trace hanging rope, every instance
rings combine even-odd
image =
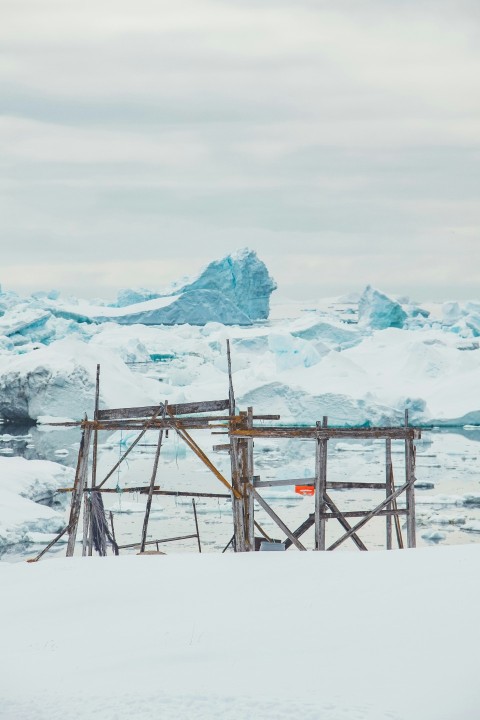
[[[93,544],[96,552],[101,556],[107,556],[107,543],[111,546],[115,555],[119,555],[118,545],[112,535],[105,515],[105,511],[102,497],[100,492],[91,491],[90,495],[91,511],[91,528]]]

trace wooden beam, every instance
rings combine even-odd
[[[366,482],[328,481],[327,482],[327,489],[341,490],[346,489],[369,489],[386,490],[386,483]],[[254,480],[254,487],[258,488],[263,487],[271,487],[297,485],[305,485],[310,486],[315,484],[315,478],[296,478],[298,479],[282,480],[268,480],[264,481],[260,480]]]
[[[90,425],[83,429],[80,445],[73,490],[71,502],[71,507],[68,525],[69,539],[68,538],[66,556],[71,557],[74,553],[77,530],[81,507],[83,496],[83,492],[88,470],[88,461],[92,429]]]
[[[325,491],[324,496],[325,502],[331,510],[333,514],[335,514],[337,519],[344,529],[344,530],[349,531],[352,529],[346,518],[345,514],[341,512],[330,497],[329,497]],[[350,537],[355,544],[360,550],[365,551],[368,549],[363,542],[355,532],[353,532]]]
[[[216,400],[214,401],[206,401],[176,404],[168,404],[166,412],[171,415],[185,415],[225,410],[229,409],[229,400]],[[118,408],[99,410],[98,417],[99,420],[111,420],[141,418],[149,418],[154,414],[159,406],[142,406],[140,407]],[[163,404],[159,410],[163,412]]]
[[[410,549],[416,547],[416,527],[415,504],[415,491],[414,487],[415,477],[415,448],[413,439],[409,437],[405,441],[405,479],[408,484],[406,492],[407,522],[407,544]],[[408,427],[408,409],[405,412],[405,426]]]
[[[311,527],[315,524],[315,514],[313,513],[308,516],[308,518],[292,533],[297,539],[300,537]],[[289,539],[287,539],[284,544],[285,544],[285,549],[288,549],[292,545],[292,541]]]
[[[326,525],[322,514],[325,510],[326,498],[327,474],[327,462],[328,440],[324,438],[317,437],[315,447],[315,545],[315,550],[325,550],[326,536]],[[328,424],[328,418],[324,415],[322,423],[318,422],[316,424],[317,431],[326,429]]]
[[[394,498],[396,498],[406,490],[408,486],[407,482],[389,496],[381,503],[369,513],[340,538],[331,545],[328,549],[329,551],[335,549],[371,519],[377,515],[379,511],[384,509]]]
[[[338,519],[339,515],[352,518],[359,517],[364,517],[370,513],[370,511],[364,510],[365,511],[358,510],[358,511],[330,512],[325,512],[323,515],[326,520],[333,519]],[[383,510],[376,513],[375,517],[381,516],[384,517],[406,516],[407,514],[406,509],[392,509],[390,510]]]
[[[279,427],[270,427],[262,426],[250,430],[240,429],[231,430],[231,434],[235,437],[244,438],[277,438],[320,439],[365,439],[384,438],[399,439],[403,440],[406,438],[417,439],[421,437],[421,430],[417,428],[389,427],[354,428],[326,428],[289,426]]]
[[[163,429],[160,429],[154,460],[148,493],[143,526],[142,531],[142,537],[139,551],[144,552],[147,535],[149,518],[150,514],[154,488],[156,479],[163,438]],[[164,419],[168,402],[165,402],[163,406],[162,419]]]
[[[254,498],[252,494],[249,490],[250,484],[247,487],[247,492],[244,496],[245,537],[246,551],[255,551]],[[247,475],[252,482],[254,475],[254,464],[253,439],[251,438],[244,441],[245,447],[244,451],[245,455],[245,459],[244,463]],[[253,428],[253,407],[247,407],[246,423],[248,428]]]
[[[134,441],[133,441],[114,466],[99,484],[97,487],[99,488],[103,486],[107,480],[111,477],[120,465],[134,448],[150,428],[150,423],[156,420],[157,416],[162,412],[164,408],[163,404],[160,404],[154,411],[150,420],[145,422],[142,430]]]
[[[41,557],[57,543],[69,529],[69,527],[67,524],[55,537],[38,555],[33,558],[28,559],[26,562],[31,563],[39,561]]]
[[[190,534],[190,535],[154,540],[146,541],[145,545],[158,544],[177,541],[188,539],[196,538],[198,536],[195,534]],[[137,547],[140,547],[141,543],[130,543],[132,544],[120,545],[117,547],[120,549],[125,549]]]
[[[208,457],[193,439],[180,424],[175,423],[174,426],[178,434],[184,441],[220,481],[223,484],[230,490],[231,490],[235,497],[241,497],[241,494],[234,488],[230,484],[220,472],[213,464]]]
[[[386,496],[391,495],[394,489],[393,484],[391,444],[391,439],[387,438],[385,442],[386,472]],[[387,512],[386,519],[386,550],[392,550],[392,520],[391,515]],[[387,511],[392,510],[392,503],[387,503]]]
[[[305,551],[306,549],[299,541],[280,518],[257,492],[253,486],[254,485],[250,485],[250,491],[253,495],[255,499],[267,513],[274,521],[283,531],[295,546],[300,550]]]

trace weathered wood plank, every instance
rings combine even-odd
[[[232,486],[210,460],[208,457],[188,433],[177,423],[174,424],[175,428],[179,436],[193,451],[220,481],[223,485],[233,492],[235,497],[241,497],[241,494],[234,488]]]
[[[384,509],[391,501],[403,493],[407,488],[409,483],[405,483],[375,508],[367,514],[367,515],[336,541],[328,548],[329,551],[335,549],[347,539],[355,532],[362,527],[373,517],[377,515],[379,511]]]
[[[325,502],[331,510],[337,517],[336,518],[342,526],[344,530],[349,531],[352,529],[346,518],[345,514],[341,512],[332,499],[325,492],[324,496]],[[353,532],[350,537],[355,544],[360,550],[365,551],[368,549],[363,542],[355,532]]]
[[[95,488],[96,484],[97,465],[98,445],[98,429],[95,427],[93,438],[92,470],[91,483],[92,488]],[[94,419],[94,423],[98,420],[100,389],[100,364],[97,364],[96,369],[96,385],[95,396]],[[88,529],[88,555],[92,557],[93,551],[93,536],[91,518],[89,518]],[[91,505],[89,508],[89,516],[91,513]],[[87,506],[85,503],[85,510]]]
[[[142,553],[144,551],[147,535],[149,518],[151,509],[154,488],[158,470],[158,467],[162,444],[163,438],[163,429],[159,430],[159,434],[154,460],[148,493],[143,526],[142,531],[142,536],[140,548]],[[165,418],[167,403],[164,403],[162,416],[163,420]]]
[[[261,506],[274,521],[283,531],[295,546],[300,550],[305,551],[306,549],[289,529],[286,525],[281,519],[265,501],[258,493],[252,485],[250,485],[250,491],[253,495],[255,499]]]
[[[315,524],[315,513],[311,513],[308,517],[292,534],[298,539],[309,529]],[[285,544],[285,549],[288,549],[292,545],[292,541],[289,539],[287,539],[284,544]]]
[[[224,400],[205,401],[175,404],[168,404],[167,409],[167,414],[176,416],[225,410],[229,409],[229,399]],[[143,418],[147,418],[153,415],[159,406],[139,406],[141,407],[117,408],[99,410],[98,415],[98,420],[105,420]],[[160,411],[163,412],[163,404]]]
[[[386,483],[366,482],[329,481],[327,481],[327,489],[371,489],[386,490]],[[264,481],[260,480],[255,480],[253,484],[255,488],[297,485],[305,485],[310,486],[315,484],[315,478],[296,478],[298,479],[282,480],[268,480]]]
[[[325,512],[326,498],[327,476],[327,462],[328,440],[317,436],[315,448],[315,546],[315,550],[325,551],[326,535],[326,525],[325,520],[321,514]],[[326,429],[328,424],[328,418],[324,415],[322,423],[318,422],[316,424],[317,431]]]
[[[248,490],[251,485],[247,485],[247,492],[244,500],[245,522],[245,531],[246,537],[245,539],[246,551],[255,551],[255,536],[254,513],[254,499],[253,494]],[[252,482],[254,475],[254,464],[253,439],[245,439],[245,461],[247,474]],[[248,428],[253,428],[253,408],[248,406],[247,410],[246,423]]]
[[[160,486],[154,486],[153,494],[158,495],[181,497],[199,497],[212,498],[231,499],[231,494],[222,493],[196,492],[191,491],[159,490]],[[96,488],[96,492],[117,494],[130,493],[148,494],[149,490],[149,486],[138,486],[134,487],[126,487],[121,489],[120,491],[115,488]],[[61,488],[55,492],[72,492],[74,488]]]
[[[387,496],[391,495],[394,489],[392,479],[392,464],[391,443],[391,439],[387,438],[385,442],[386,476],[386,494]],[[386,550],[392,550],[392,520],[391,515],[387,513],[386,518]],[[391,510],[392,506],[389,502],[387,506],[387,511]]]
[[[68,525],[63,528],[63,530],[59,532],[51,542],[47,544],[47,546],[36,556],[27,560],[28,563],[38,562],[42,556],[48,552],[63,536],[68,530]]]
[[[149,423],[145,423],[143,428],[135,440],[133,441],[113,467],[107,474],[97,487],[101,488],[106,482],[114,473],[129,454],[139,442],[145,434],[149,428]],[[154,411],[151,418],[151,421],[154,421],[157,417],[164,409],[164,405],[160,404]]]
[[[323,515],[327,520],[332,519],[337,519],[339,515],[352,518],[359,517],[364,517],[370,513],[370,511],[359,511],[346,511],[338,513],[332,512],[325,512]],[[392,509],[390,510],[383,510],[378,512],[375,516],[390,517],[395,517],[396,515],[403,516],[407,516],[407,511],[404,509],[398,509],[396,510]]]
[[[406,440],[406,480],[408,484],[406,492],[407,520],[407,543],[409,548],[416,548],[416,526],[415,503],[415,491],[414,487],[415,477],[415,449],[413,440]]]
[[[71,508],[68,525],[69,539],[68,538],[66,556],[71,557],[74,553],[77,530],[83,496],[88,470],[88,463],[92,429],[90,425],[83,429],[80,445],[73,491],[71,502]]]
[[[325,428],[291,426],[275,427],[262,426],[251,430],[239,429],[232,430],[231,433],[234,437],[243,438],[292,438],[313,439],[317,438],[322,439],[361,439],[384,438],[399,439],[403,440],[406,438],[417,439],[421,437],[421,430],[417,428],[391,427],[351,428]]]
[[[164,543],[178,541],[188,539],[196,538],[198,536],[195,534],[189,534],[191,535],[180,536],[171,538],[167,538],[154,540],[146,541],[145,545],[159,544]],[[119,550],[121,549],[125,549],[137,547],[140,547],[141,543],[130,543],[132,544],[120,545],[118,546]]]

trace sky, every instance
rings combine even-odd
[[[0,281],[3,288],[23,293],[54,288],[84,297],[114,297],[120,287],[159,288],[242,246],[256,250],[278,282],[280,294],[297,300],[360,291],[368,282],[386,291],[419,299],[480,298],[480,2],[467,0],[334,0],[127,0],[0,0]]]

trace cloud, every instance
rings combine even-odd
[[[477,4],[470,2],[391,2],[384,0],[317,2],[183,0],[175,4],[161,0],[81,2],[77,0],[4,0],[0,38],[4,52],[0,72],[0,94],[3,110],[0,119],[0,227],[3,285],[29,290],[76,281],[65,269],[71,263],[81,268],[83,294],[110,293],[114,284],[145,284],[163,257],[169,272],[194,272],[200,263],[244,245],[254,246],[272,267],[284,292],[316,294],[318,280],[331,294],[369,281],[399,292],[472,296],[478,277],[480,213],[479,205],[480,99],[477,88],[480,65]]]

